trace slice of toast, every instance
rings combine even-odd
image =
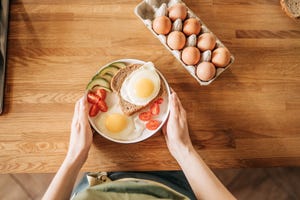
[[[142,106],[138,105],[135,105],[127,101],[121,97],[120,91],[123,83],[127,76],[133,72],[135,70],[136,70],[142,66],[141,64],[132,64],[120,70],[113,76],[113,77],[111,81],[111,86],[112,90],[118,94],[119,100],[120,105],[122,110],[124,114],[130,116],[144,108],[151,104],[151,103],[159,97],[163,95],[166,91],[165,85],[160,76],[161,84],[160,90],[157,96],[150,102],[146,105]]]
[[[296,19],[300,20],[300,0],[280,0],[281,6],[282,8],[288,16],[294,19]]]

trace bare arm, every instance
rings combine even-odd
[[[88,107],[86,99],[83,96],[76,104],[73,118],[71,127],[71,131],[70,142],[68,152],[66,157],[43,197],[44,200],[69,199],[77,176],[80,170],[87,159],[89,150],[92,142],[92,137],[93,137],[91,129],[89,125],[88,118]]]
[[[168,148],[173,157],[175,158],[182,169],[190,184],[197,198],[206,200],[215,199],[213,200],[235,199],[235,197],[229,192],[208,167],[194,148],[190,139],[187,123],[186,112],[182,106],[180,101],[177,96],[175,92],[171,93],[170,106],[170,115],[167,123],[164,125],[163,130]]]

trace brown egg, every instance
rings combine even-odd
[[[174,31],[170,33],[167,37],[167,43],[170,48],[174,50],[179,50],[183,48],[185,44],[186,40],[186,38],[184,34],[182,32],[178,31]]]
[[[218,47],[220,48],[215,49],[212,54],[212,63],[217,67],[225,67],[229,64],[230,60],[230,53],[227,48],[222,47]]]
[[[172,24],[171,23],[170,19],[168,17],[164,16],[160,16],[160,17],[155,18],[153,22],[153,26],[152,26],[154,31],[158,34],[163,34],[165,35],[169,33],[171,29]]]
[[[186,18],[187,14],[187,10],[186,6],[180,3],[174,5],[168,9],[169,13],[168,15],[171,20],[174,21],[179,18],[182,20],[184,20]]]
[[[183,26],[183,32],[188,36],[192,35],[193,34],[198,35],[200,33],[201,27],[201,23],[195,18],[190,18],[186,20],[185,19]]]
[[[196,75],[198,76],[200,80],[204,81],[208,81],[212,79],[215,75],[216,73],[216,69],[214,65],[210,62],[201,62],[197,67],[196,71]]]
[[[216,41],[216,37],[211,33],[205,33],[201,34],[198,38],[197,47],[202,51],[211,50],[215,47]]]
[[[194,65],[198,63],[200,59],[201,55],[199,49],[195,47],[187,47],[183,49],[181,57],[183,62],[188,65]]]

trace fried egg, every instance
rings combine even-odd
[[[152,62],[147,62],[142,66],[138,69],[134,71],[129,75],[126,78],[123,83],[121,87],[120,93],[122,98],[131,103],[131,104],[143,106],[146,105],[157,96],[160,90],[160,78],[156,71]]]
[[[124,115],[119,105],[118,106],[117,104],[112,107],[106,112],[101,113],[95,120],[95,124],[98,130],[109,137],[120,140],[131,140],[136,138],[140,136],[144,129],[141,123],[138,122],[137,117],[129,116]]]

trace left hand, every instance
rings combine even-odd
[[[82,164],[86,161],[92,142],[93,138],[93,134],[88,120],[88,104],[86,98],[87,97],[83,97],[77,101],[75,107],[72,123],[71,127],[71,131],[69,147],[68,152],[66,158],[66,160],[71,162],[78,161]]]
[[[93,137],[92,131],[88,119],[88,104],[85,96],[76,102],[74,114],[72,122],[71,129],[70,141],[67,155],[65,159],[48,188],[42,199],[48,200],[51,199],[69,199],[77,176],[81,168],[87,159],[89,150],[92,143]]]

